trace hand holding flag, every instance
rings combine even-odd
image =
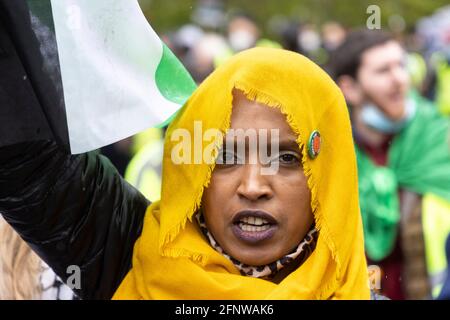
[[[54,138],[73,154],[85,152],[110,144],[154,126],[162,125],[171,118],[192,93],[196,86],[188,72],[158,37],[146,20],[136,0],[0,0],[0,66],[3,71],[0,75],[0,146],[37,139]]]

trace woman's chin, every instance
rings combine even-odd
[[[259,250],[254,248],[249,250],[239,250],[239,254],[233,255],[231,254],[232,257],[237,260],[241,263],[250,266],[262,266],[267,265],[281,258],[272,254],[267,256],[267,250]]]

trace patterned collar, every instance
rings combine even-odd
[[[315,248],[318,236],[318,232],[314,225],[297,247],[285,256],[269,264],[260,266],[251,266],[244,264],[227,254],[221,247],[207,228],[205,220],[201,212],[195,215],[198,223],[202,232],[206,237],[213,248],[231,261],[238,269],[242,275],[265,279],[272,279],[281,269],[289,264],[298,258],[301,264],[308,258]]]

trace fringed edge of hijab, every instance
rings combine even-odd
[[[316,214],[319,204],[317,193],[317,185],[310,166],[308,162],[308,152],[306,147],[301,140],[301,133],[294,120],[292,115],[287,112],[285,106],[270,95],[260,90],[252,88],[241,81],[237,81],[230,86],[226,104],[229,108],[221,127],[220,131],[224,134],[230,129],[233,98],[233,90],[236,89],[243,92],[247,99],[275,108],[279,108],[282,113],[286,118],[289,125],[297,135],[297,143],[301,149],[302,155],[302,165],[307,181],[308,187],[311,192],[311,207],[314,217],[317,229],[330,250],[332,258],[336,263],[338,277],[334,283],[330,283],[330,287],[335,286],[339,279],[341,266],[334,243],[330,236],[329,230],[322,216]],[[201,265],[205,265],[207,261],[207,257],[187,249],[175,248],[169,246],[186,226],[187,221],[193,222],[194,215],[200,208],[204,189],[208,187],[210,182],[215,163],[211,163],[207,168],[204,179],[205,181],[197,192],[194,203],[189,209],[183,220],[168,231],[160,245],[160,249],[163,256],[171,257],[175,258],[180,257],[186,257]],[[216,152],[221,146],[223,141],[219,141],[216,145]]]
[[[185,227],[187,222],[193,222],[194,215],[200,208],[204,189],[208,188],[215,165],[215,161],[212,164],[208,165],[205,173],[204,182],[197,192],[193,205],[189,208],[182,221],[170,229],[165,236],[160,244],[161,255],[174,258],[181,257],[189,258],[203,266],[207,264],[207,257],[201,254],[189,250],[177,248],[171,248],[170,245]],[[230,107],[227,111],[226,116],[219,130],[224,133],[229,129],[231,121],[232,106],[233,100],[233,96],[232,92],[233,86],[232,85],[227,96],[226,105]],[[216,145],[216,151],[220,149],[222,145],[222,141],[219,141]]]

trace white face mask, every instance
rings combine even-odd
[[[388,118],[378,107],[373,104],[369,103],[363,105],[361,114],[363,122],[368,126],[380,132],[387,134],[395,134],[401,131],[410,121],[414,116],[416,112],[417,108],[416,103],[412,100],[408,100],[406,104],[405,113],[402,119],[398,121],[394,121]]]
[[[307,52],[312,52],[317,50],[320,48],[321,42],[320,36],[314,31],[310,30],[305,30],[307,31],[300,32],[297,37],[297,42],[301,48]]]
[[[250,48],[255,44],[256,40],[255,36],[250,32],[246,30],[238,30],[233,32],[229,35],[229,39],[230,45],[234,51],[242,51]]]

